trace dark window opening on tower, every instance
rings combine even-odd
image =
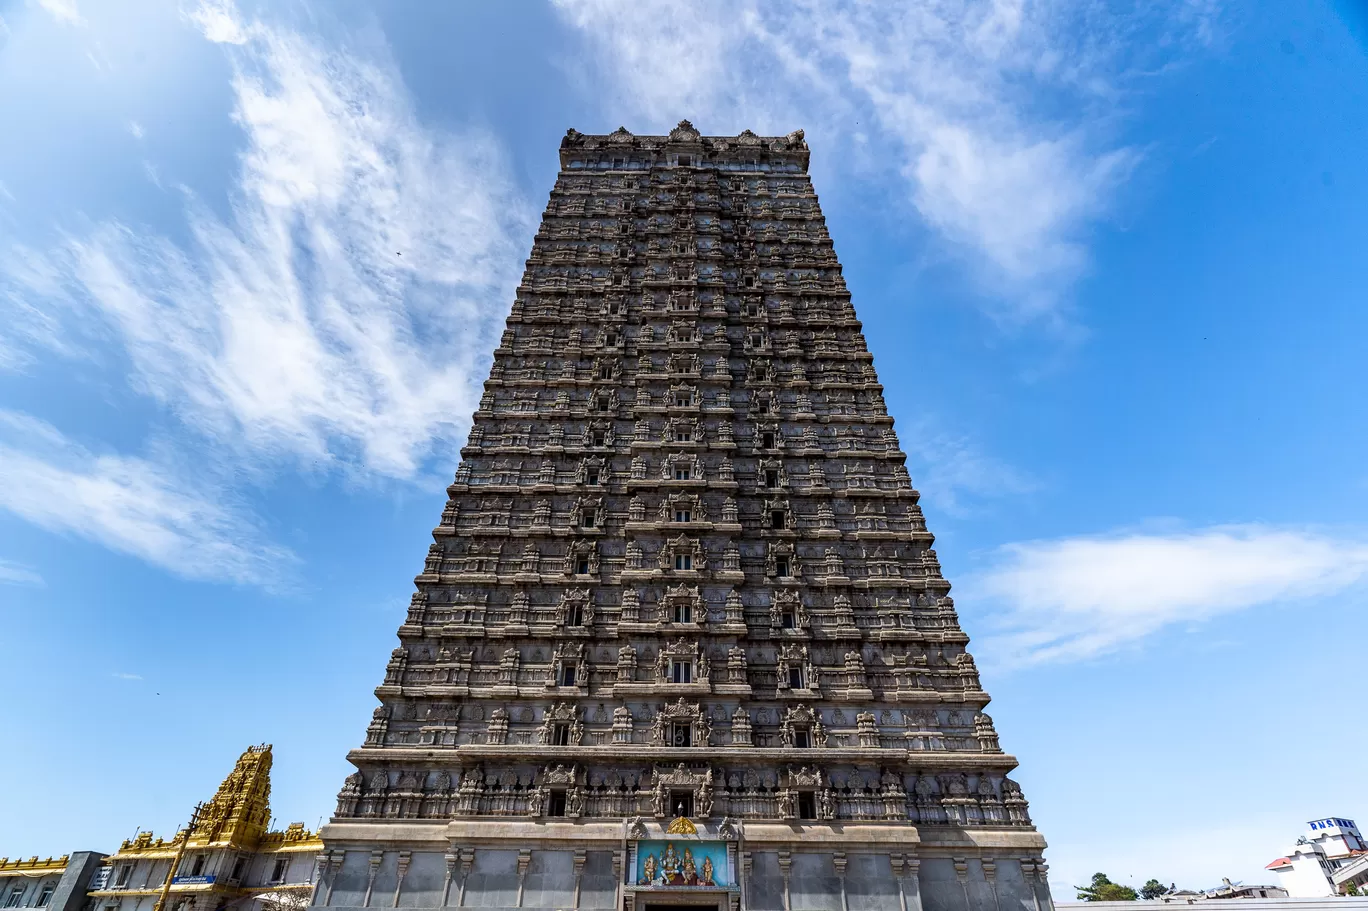
[[[776,470],[766,470],[765,475],[765,486],[768,488],[777,488],[779,485],[779,472]]]
[[[790,689],[800,689],[804,688],[803,675],[801,667],[797,667],[791,666],[788,670],[788,677]]]
[[[770,517],[771,528],[776,529],[781,529],[785,528],[785,513],[782,511],[772,511]]]
[[[776,575],[780,577],[788,577],[790,574],[790,561],[786,558],[778,558],[776,561]]]
[[[694,796],[692,791],[670,791],[670,804],[671,810],[676,816],[691,817],[693,814],[693,798]]]
[[[569,744],[569,735],[570,727],[568,723],[557,723],[553,726],[551,739],[552,745],[559,746],[565,746]]]
[[[804,729],[794,731],[794,746],[798,748],[810,748],[810,734],[808,730]]]
[[[801,791],[798,795],[798,818],[808,820],[814,820],[817,818],[815,793],[811,791]]]
[[[578,627],[584,625],[584,610],[582,605],[578,604],[574,604],[569,607],[567,622],[568,626]]]
[[[575,662],[571,661],[564,661],[562,664],[559,685],[564,686],[575,686],[577,666]]]
[[[566,791],[561,789],[551,791],[549,798],[547,810],[547,815],[554,817],[564,817],[566,813],[567,798]]]
[[[576,574],[581,575],[585,575],[589,574],[589,560],[586,558],[581,558],[577,561],[576,568]]]

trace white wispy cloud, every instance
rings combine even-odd
[[[394,63],[329,46],[277,24],[245,17],[230,3],[204,3],[190,15],[207,39],[223,46],[233,66],[233,117],[246,137],[226,219],[186,192],[189,241],[183,244],[115,220],[97,225],[43,256],[7,257],[5,271],[27,309],[62,301],[95,315],[128,352],[136,387],[161,401],[208,439],[259,454],[332,462],[393,477],[413,477],[436,443],[457,441],[475,407],[491,350],[510,304],[531,226],[529,209],[514,187],[497,142],[482,132],[449,133],[420,123]],[[47,325],[30,318],[29,338],[43,338]]]
[[[31,568],[14,561],[0,559],[0,584],[31,586],[45,586],[45,581],[40,574]]]
[[[183,577],[271,585],[278,583],[294,558],[288,551],[265,542],[263,533],[245,512],[232,507],[203,475],[192,475],[173,464],[134,457],[92,452],[43,421],[19,412],[0,411],[0,508],[50,531],[82,537],[108,548],[135,556]]]
[[[1207,40],[1218,12],[1216,1],[1171,0],[1128,9],[1085,1],[1031,3],[1018,0],[812,0],[775,5],[753,0],[704,0],[686,5],[664,0],[552,0],[561,14],[597,51],[598,72],[572,71],[614,111],[630,111],[656,130],[688,116],[707,132],[807,130],[823,155],[848,157],[884,176],[889,168],[906,182],[908,201],[923,220],[974,262],[972,272],[1002,297],[1012,318],[1057,317],[1063,289],[1086,268],[1088,229],[1108,211],[1117,189],[1142,159],[1143,150],[1116,141],[1113,129],[1127,101],[1124,85],[1141,46],[1172,55]]]
[[[75,356],[81,351],[74,334],[64,331],[61,312],[43,304],[62,294],[63,277],[50,258],[43,253],[20,244],[15,244],[7,250],[0,251],[0,370],[17,371],[28,367],[34,360],[35,351],[41,349],[67,356]]]
[[[74,0],[38,0],[38,5],[60,23],[66,25],[84,25],[85,21]]]
[[[924,419],[899,432],[899,440],[909,459],[909,468],[914,484],[940,508],[953,515],[968,514],[973,500],[1023,494],[1036,490],[1039,485],[1032,477],[1009,463],[986,452],[970,437],[949,431],[930,419]]]
[[[140,681],[144,679],[140,674],[119,672],[114,672],[110,675],[117,679],[132,681]]]
[[[988,613],[989,635],[980,640],[979,651],[995,663],[1016,666],[1087,659],[1119,650],[1171,625],[1199,623],[1219,615],[1285,599],[1304,599],[1343,590],[1368,574],[1368,540],[1333,536],[1310,530],[1244,524],[1168,533],[1137,532],[1034,541],[1003,546],[993,556],[990,567],[963,582],[958,600]]]
[[[135,120],[130,120],[128,123],[127,128],[130,134],[136,139],[140,140],[144,138],[145,132],[141,124]]]

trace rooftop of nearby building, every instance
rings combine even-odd
[[[1317,831],[1336,829],[1343,829],[1357,833],[1358,829],[1354,821],[1346,818],[1338,817],[1329,817],[1308,821],[1307,825],[1311,829]]]
[[[59,872],[64,870],[70,859],[70,855],[63,855],[55,858],[50,856],[44,859],[34,856],[27,859],[0,857],[0,874],[36,874],[52,872]]]

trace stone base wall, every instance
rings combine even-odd
[[[1036,833],[976,831],[924,842],[914,827],[844,827],[871,831],[837,832],[826,826],[749,826],[738,843],[738,888],[657,890],[631,886],[627,872],[628,840],[622,824],[452,823],[425,826],[357,824],[328,826],[314,907],[342,911],[382,908],[565,911],[569,909],[643,911],[666,905],[730,911],[1053,911]]]

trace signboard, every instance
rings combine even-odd
[[[636,843],[636,860],[633,880],[638,886],[699,887],[728,887],[735,884],[728,858],[728,843],[723,841],[705,841],[690,839],[666,839],[662,840],[641,840]]]
[[[194,875],[192,876],[179,876],[173,877],[172,883],[182,885],[206,885],[215,883],[215,875]]]

